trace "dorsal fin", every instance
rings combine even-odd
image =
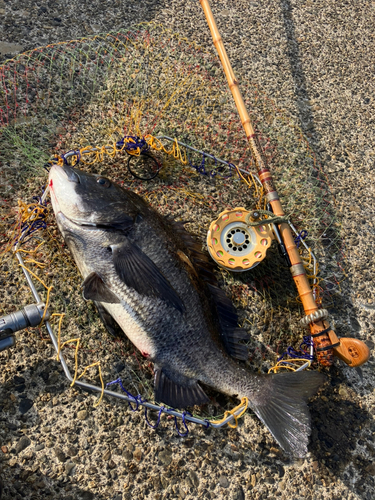
[[[210,257],[202,250],[201,246],[189,232],[185,228],[183,222],[175,222],[168,218],[168,224],[171,224],[175,233],[180,237],[189,253],[189,257],[200,277],[206,282],[211,296],[212,304],[216,312],[220,329],[220,338],[228,354],[234,358],[240,360],[246,360],[248,357],[248,347],[240,342],[249,340],[249,336],[246,330],[238,327],[238,317],[235,309],[231,301],[219,287],[218,282],[214,273],[216,266]]]
[[[248,347],[240,342],[242,341],[249,341],[249,334],[243,329],[238,327],[238,317],[235,309],[232,303],[223,290],[211,284],[207,284],[210,291],[214,307],[216,308],[218,319],[220,326],[221,339],[227,352],[234,358],[240,360],[246,360],[248,357]]]

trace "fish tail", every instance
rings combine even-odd
[[[255,398],[250,396],[251,400],[251,407],[259,418],[266,426],[279,444],[286,452],[297,457],[304,457],[307,453],[307,447],[311,430],[311,419],[307,403],[308,399],[315,394],[326,378],[323,374],[316,372],[297,372],[266,375],[260,389]]]

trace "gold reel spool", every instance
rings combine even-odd
[[[216,220],[212,222],[209,228],[207,236],[207,244],[210,255],[217,264],[230,271],[243,272],[253,268],[261,262],[266,257],[266,251],[270,246],[272,238],[272,232],[269,225],[252,226],[248,226],[245,221],[246,217],[249,213],[244,207],[236,207],[235,209],[223,211]]]

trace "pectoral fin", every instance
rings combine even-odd
[[[114,266],[117,273],[120,278],[128,287],[132,288],[141,295],[160,298],[174,307],[182,313],[185,309],[184,304],[174,289],[151,259],[136,245],[127,240],[123,243],[111,246]]]
[[[84,299],[89,300],[108,303],[120,303],[120,299],[107,287],[100,276],[96,273],[92,271],[86,278],[83,283],[83,295]]]

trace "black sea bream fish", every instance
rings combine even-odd
[[[305,456],[311,430],[307,399],[315,393],[324,380],[324,376],[317,372],[303,372],[263,375],[250,372],[232,358],[246,359],[247,351],[240,341],[247,338],[246,332],[237,327],[237,315],[230,301],[218,287],[214,275],[209,271],[210,261],[180,224],[169,221],[158,213],[136,194],[113,183],[106,178],[68,167],[53,166],[50,171],[49,180],[52,204],[59,229],[72,253],[83,278],[83,296],[96,302],[102,318],[110,330],[114,319],[139,350],[155,363],[155,399],[171,406],[179,408],[204,403],[208,400],[201,383],[225,394],[248,398],[250,406],[284,450],[297,456]]]

